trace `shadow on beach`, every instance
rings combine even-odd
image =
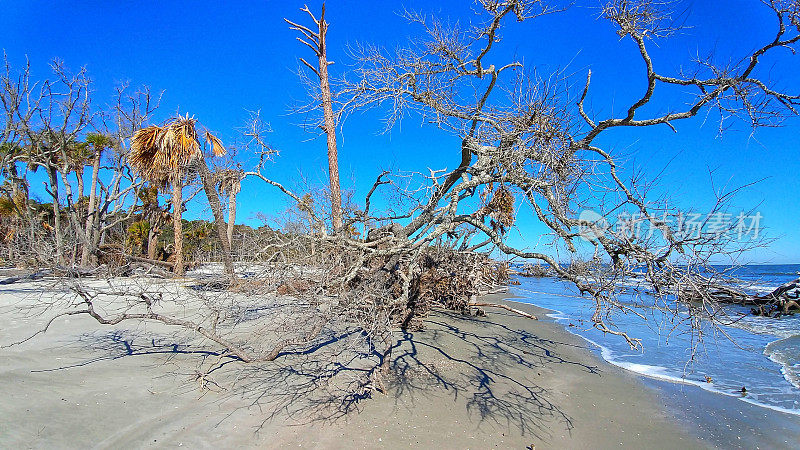
[[[403,332],[393,349],[390,370],[382,393],[362,382],[376,370],[381,354],[376,351],[358,351],[352,340],[361,336],[357,330],[329,333],[310,347],[284,353],[273,363],[243,365],[233,355],[197,348],[181,337],[130,330],[99,331],[82,334],[75,344],[97,356],[84,361],[38,370],[42,372],[79,367],[103,361],[131,358],[148,358],[148,365],[155,359],[163,363],[162,371],[202,379],[196,390],[211,390],[221,401],[236,398],[244,402],[235,408],[261,417],[263,427],[275,420],[295,424],[324,424],[338,426],[368,408],[389,409],[410,414],[425,413],[432,417],[452,416],[481,427],[512,429],[518,433],[546,441],[554,432],[571,431],[574,426],[570,415],[563,410],[551,391],[540,383],[542,372],[561,371],[553,365],[566,365],[587,374],[598,375],[598,367],[562,353],[564,347],[584,348],[576,344],[540,337],[530,331],[495,320],[500,317],[514,323],[516,316],[505,312],[493,313],[489,317],[474,317],[438,310],[427,320],[423,331]],[[229,421],[236,417],[235,411],[229,411]]]
[[[215,350],[189,333],[156,324],[139,323],[130,328],[97,329],[90,321],[72,321],[10,356],[14,368],[0,375],[11,381],[5,389],[13,398],[2,412],[10,417],[29,406],[30,419],[5,425],[14,432],[5,436],[16,443],[49,442],[73,434],[77,424],[91,424],[95,431],[76,437],[80,443],[114,446],[135,444],[145,437],[161,433],[160,442],[256,446],[299,445],[373,447],[404,445],[458,447],[514,446],[619,445],[621,433],[655,424],[656,429],[675,430],[647,416],[658,415],[645,405],[648,397],[631,388],[631,380],[609,373],[580,341],[546,321],[534,321],[505,312],[490,311],[484,318],[437,310],[426,321],[422,331],[400,332],[392,351],[388,375],[374,381],[381,357],[358,328],[327,329],[312,343],[285,351],[272,363],[244,364],[233,355]],[[622,399],[624,406],[630,394],[645,414],[625,417],[615,408]],[[254,310],[247,317],[255,322],[274,313],[269,308]],[[48,423],[46,433],[31,428],[37,423]],[[87,409],[68,408],[73,400]],[[61,386],[60,394],[53,396],[53,385]],[[665,434],[654,433],[650,443]],[[638,436],[651,436],[642,429]]]

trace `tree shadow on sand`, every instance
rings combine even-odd
[[[566,359],[560,355],[559,347],[567,344],[540,338],[522,329],[515,329],[486,318],[472,317],[441,310],[428,320],[426,330],[418,333],[405,333],[398,343],[392,366],[394,374],[390,391],[397,401],[404,397],[410,398],[412,407],[416,399],[446,393],[456,405],[465,408],[465,414],[474,422],[490,422],[507,429],[516,429],[521,435],[530,435],[542,439],[550,435],[553,422],[558,423],[566,432],[573,428],[572,419],[559,406],[554,394],[537,382],[542,372],[553,365],[573,365],[583,371],[597,375],[597,367]],[[494,313],[501,316],[509,313]]]
[[[562,350],[571,344],[541,338],[521,328],[498,323],[490,318],[508,313],[494,313],[489,318],[469,316],[438,310],[430,316],[423,331],[403,333],[393,348],[389,373],[380,389],[372,381],[379,367],[381,355],[358,329],[325,330],[316,341],[303,347],[289,349],[273,362],[261,364],[244,364],[224,352],[212,351],[174,336],[146,336],[140,332],[120,330],[82,335],[80,344],[100,356],[71,366],[90,364],[102,360],[159,355],[182,367],[177,373],[198,374],[197,367],[204,367],[203,374],[209,383],[198,388],[219,387],[215,394],[220,402],[230,400],[228,414],[219,421],[234,420],[242,414],[259,415],[261,426],[276,418],[293,423],[336,423],[352,412],[358,412],[373,402],[393,402],[394,409],[407,409],[413,412],[419,407],[430,407],[432,398],[436,398],[435,407],[463,412],[464,418],[477,425],[510,430],[545,440],[555,432],[570,431],[573,427],[572,419],[559,405],[558,395],[538,383],[542,372],[559,365],[569,365],[582,372],[597,374],[599,368],[566,358]]]
[[[573,429],[572,419],[558,403],[558,396],[537,382],[543,371],[552,369],[554,365],[569,365],[582,372],[599,375],[598,368],[562,356],[564,347],[575,345],[541,338],[527,331],[495,322],[488,318],[479,318],[438,310],[426,322],[425,331],[404,332],[393,348],[389,374],[380,393],[371,381],[380,364],[381,353],[372,348],[365,352],[352,342],[364,337],[359,333],[329,339],[324,345],[285,355],[276,364],[245,368],[246,375],[240,375],[237,392],[248,400],[250,407],[266,413],[264,423],[280,415],[289,417],[296,423],[322,422],[335,424],[349,413],[362,410],[373,402],[394,402],[394,410],[407,409],[414,413],[418,407],[431,407],[431,399],[435,398],[433,414],[439,409],[461,408],[464,418],[477,425],[517,431],[523,435],[546,439],[554,433]]]

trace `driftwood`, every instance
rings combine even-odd
[[[174,266],[174,263],[166,261],[156,260],[150,259],[143,257],[133,256],[135,255],[122,254],[123,257],[132,261],[150,264],[168,268],[173,270]]]
[[[753,302],[757,307],[751,309],[751,313],[755,315],[778,317],[782,315],[800,311],[800,277],[780,286],[766,295],[754,297]]]
[[[54,272],[48,269],[47,270],[43,270],[30,274],[26,275],[14,276],[6,278],[0,281],[0,285],[7,285],[15,283],[19,281],[28,281],[37,280],[52,274]]]
[[[712,283],[708,283],[707,292],[712,298],[719,302],[737,304],[745,306],[754,306],[751,310],[752,315],[775,317],[800,311],[800,277],[779,286],[769,293],[762,295],[749,294],[731,287]],[[700,293],[694,292],[693,297],[698,297]],[[697,287],[691,289],[696,291]]]
[[[164,267],[170,269],[174,269],[174,262],[151,259],[143,257],[131,255],[124,252],[121,246],[113,245],[104,245],[97,249],[101,252],[116,255],[130,261],[144,263]]]
[[[546,267],[539,264],[532,264],[528,263],[523,266],[520,271],[515,273],[521,276],[526,277],[540,278],[552,276],[552,271]]]
[[[472,307],[488,307],[504,309],[524,317],[534,320],[539,320],[535,315],[513,308],[503,304],[482,302],[471,302],[470,305]]]
[[[96,275],[98,270],[97,268],[90,268],[78,266],[72,267],[59,266],[49,269],[43,269],[33,273],[25,275],[19,275],[6,278],[0,281],[0,285],[7,285],[22,281],[35,281],[50,276],[73,278],[87,277]]]

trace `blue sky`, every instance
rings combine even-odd
[[[193,114],[228,141],[247,116],[247,111],[259,109],[274,131],[270,140],[282,153],[270,170],[272,178],[286,183],[302,174],[313,183],[324,184],[327,163],[324,138],[306,133],[298,125],[303,118],[289,114],[291,103],[306,99],[296,76],[298,57],[310,57],[282,19],[304,20],[301,1],[194,2],[116,1],[1,1],[0,44],[16,67],[29,57],[36,78],[48,77],[47,61],[60,57],[69,67],[87,66],[94,83],[96,103],[110,102],[114,85],[124,80],[165,91],[159,121],[177,110]],[[740,123],[718,138],[715,121],[702,118],[677,123],[678,134],[666,128],[613,132],[601,144],[627,155],[627,164],[654,176],[667,166],[658,190],[671,193],[682,208],[704,209],[714,197],[708,171],[713,171],[716,185],[736,186],[768,177],[736,198],[734,210],[757,207],[771,236],[778,238],[774,245],[749,256],[754,262],[800,262],[800,237],[798,197],[800,190],[800,120],[789,118],[783,128],[758,130],[754,135],[746,124]],[[509,23],[494,57],[500,62],[516,57],[543,74],[560,68],[582,80],[590,67],[594,75],[589,100],[596,111],[611,115],[643,91],[642,68],[631,41],[619,40],[610,24],[597,20],[599,2],[579,1],[567,12],[524,24]],[[380,110],[354,116],[344,125],[339,145],[342,185],[354,189],[360,199],[383,168],[403,169],[454,168],[458,162],[458,140],[411,117],[390,133],[381,135]],[[651,47],[657,70],[672,75],[693,56],[714,52],[720,60],[737,59],[771,38],[773,21],[759,1],[685,1],[687,29],[673,39]],[[347,46],[362,41],[389,47],[405,44],[420,31],[395,14],[404,7],[439,15],[464,24],[472,15],[468,1],[450,0],[435,2],[410,0],[393,2],[329,1],[329,54],[334,74],[348,69]],[[254,224],[256,212],[277,212],[283,201],[277,192],[252,180],[240,195],[239,222]],[[763,74],[771,77],[779,86],[800,91],[799,57],[782,50],[766,62]],[[536,245],[543,228],[532,219],[520,218],[520,232],[511,238],[520,245]],[[677,98],[666,94],[651,111],[663,111]],[[308,5],[318,11],[320,1]]]

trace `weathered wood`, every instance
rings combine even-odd
[[[746,306],[755,306],[751,310],[751,314],[769,317],[776,317],[796,311],[800,311],[800,277],[779,286],[769,293],[762,295],[749,294],[731,287],[710,283],[706,290],[706,295],[719,302],[735,304]],[[690,292],[688,297],[700,299],[702,294],[698,292]]]
[[[43,270],[30,274],[26,275],[14,276],[6,278],[0,281],[0,285],[7,285],[15,283],[21,281],[31,281],[40,279],[48,275],[52,275],[53,271],[48,269],[47,270]]]
[[[124,252],[120,246],[108,245],[104,245],[99,248],[99,251],[107,253],[112,253],[117,254],[123,257],[132,261],[146,263],[163,267],[169,268],[174,270],[174,263],[166,261],[157,260],[148,258],[131,255]]]
[[[539,320],[535,315],[513,308],[503,304],[482,302],[475,302],[468,305],[474,307],[487,307],[498,308],[506,310],[527,318],[534,320]]]
[[[800,295],[800,278],[797,278],[780,286],[767,295],[756,297],[756,300],[762,300],[771,301],[778,298],[783,297],[789,297],[793,299],[797,299]]]
[[[122,256],[133,261],[151,264],[169,268],[172,269],[174,268],[174,263],[166,261],[155,260],[126,254],[123,253]]]

